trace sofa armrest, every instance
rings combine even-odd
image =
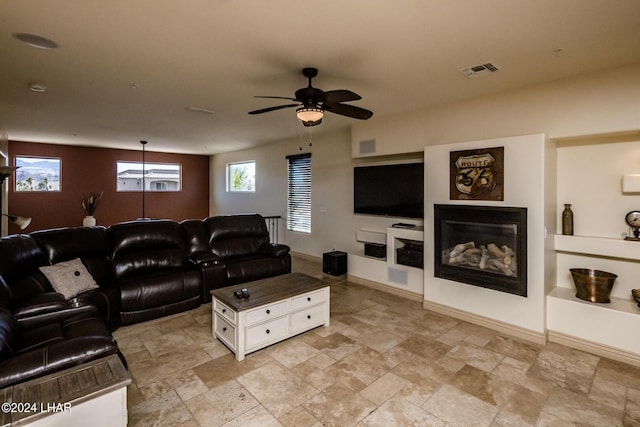
[[[44,292],[28,300],[17,307],[13,311],[17,320],[30,317],[33,317],[45,314],[62,310],[63,310],[69,306],[63,295],[56,292]]]
[[[200,251],[202,252],[196,252],[192,253],[189,257],[189,261],[199,266],[207,264],[221,264],[222,260],[219,256],[210,252],[206,252]]]
[[[290,251],[290,247],[286,245],[282,244],[277,244],[269,243],[262,246],[260,252],[265,255],[276,257],[281,257],[288,254]]]
[[[202,252],[204,251],[191,254],[189,260],[194,265],[200,270],[202,279],[202,295],[201,300],[203,303],[207,303],[211,301],[210,291],[217,288],[222,287],[226,285],[226,267],[222,260],[219,256],[209,252]]]
[[[92,304],[86,304],[88,305],[76,306],[77,307],[66,305],[65,308],[45,313],[41,313],[37,315],[19,318],[16,318],[19,331],[20,330],[28,330],[56,322],[60,322],[75,316],[82,315],[97,315],[98,310],[96,306]]]

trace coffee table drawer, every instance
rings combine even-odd
[[[276,342],[281,340],[289,335],[289,316],[283,316],[283,317],[276,319],[257,325],[246,328],[246,350],[249,351],[256,347],[262,347],[272,342]]]
[[[301,332],[326,323],[325,314],[325,304],[321,304],[316,306],[297,312],[291,314],[291,333],[294,334]]]
[[[224,342],[235,352],[236,346],[236,328],[230,323],[221,315],[218,313],[216,313],[215,326],[215,332],[216,336]]]
[[[325,293],[324,289],[311,292],[295,297],[291,298],[291,309],[292,311],[315,305],[325,300]]]
[[[214,299],[213,301],[214,307],[214,311],[219,314],[230,322],[235,325],[236,323],[236,311],[227,306],[219,301]]]
[[[287,314],[289,311],[289,300],[284,300],[269,304],[247,311],[246,316],[247,325],[250,325],[261,322],[281,316]]]

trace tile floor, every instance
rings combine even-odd
[[[552,343],[539,346],[504,337],[488,329],[424,310],[420,304],[323,274],[319,264],[295,258],[294,270],[320,277],[331,284],[331,326],[319,328],[249,355],[243,362],[237,362],[231,352],[211,336],[211,304],[188,312],[119,329],[115,335],[128,362],[133,381],[128,394],[129,426],[142,426],[413,426],[640,426],[640,369]]]

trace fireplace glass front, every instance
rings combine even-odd
[[[526,247],[526,229],[527,208],[483,206],[451,205],[434,205],[435,255],[434,266],[435,276],[446,279],[506,292],[526,297],[527,292]]]

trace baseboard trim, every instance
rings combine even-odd
[[[538,332],[516,326],[510,324],[467,312],[429,301],[423,301],[423,308],[461,320],[489,328],[511,337],[542,345],[546,344],[546,335],[542,332]]]
[[[549,341],[607,358],[621,362],[638,367],[640,367],[640,356],[636,353],[626,351],[580,338],[549,330],[547,333]]]
[[[293,257],[299,258],[305,260],[313,262],[317,262],[322,263],[322,257],[319,257],[299,252],[291,251],[290,250],[290,255]]]
[[[408,299],[413,301],[420,302],[423,300],[423,295],[401,289],[396,288],[392,286],[369,280],[347,274],[348,281],[375,289],[384,292],[388,293]]]

